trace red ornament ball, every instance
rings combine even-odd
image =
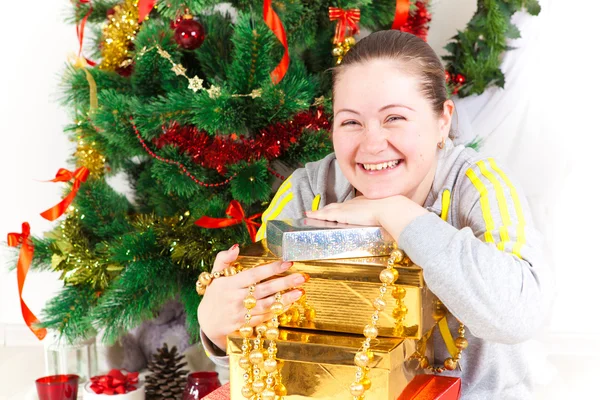
[[[457,74],[455,80],[456,78],[456,82],[461,85],[465,83],[466,79],[464,75],[460,74]]]
[[[201,46],[205,38],[205,32],[203,26],[198,22],[189,17],[189,18],[184,17],[177,25],[174,32],[175,34],[175,40],[182,48],[189,50],[193,50]]]

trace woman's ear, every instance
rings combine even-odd
[[[442,113],[439,119],[439,126],[440,140],[448,138],[451,126],[453,113],[455,108],[454,102],[451,100],[445,100]]]

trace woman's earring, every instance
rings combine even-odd
[[[445,140],[447,139],[443,138],[442,141],[437,144],[437,146],[439,149],[443,149],[445,146]]]

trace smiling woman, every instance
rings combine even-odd
[[[518,184],[504,172],[497,162],[463,146],[455,146],[449,136],[454,104],[447,96],[443,66],[431,48],[419,38],[400,31],[378,31],[359,41],[334,71],[334,109],[333,141],[335,153],[294,172],[276,195],[263,219],[263,225],[269,219],[308,217],[361,225],[380,225],[396,239],[398,245],[423,271],[428,288],[440,299],[452,314],[449,318],[450,329],[462,336],[456,346],[463,350],[449,354],[442,339],[434,337],[435,359],[421,358],[421,368],[462,377],[462,399],[533,399],[533,389],[523,343],[537,333],[548,310],[547,270],[542,253],[540,233],[533,226],[530,210]],[[223,336],[216,319],[201,321],[204,344],[216,362],[225,362],[225,357],[211,342],[222,348]],[[216,301],[218,294],[207,292],[199,307],[206,308]],[[235,260],[238,251],[233,250],[220,255],[230,263]],[[277,272],[278,265],[263,266],[265,274]],[[461,371],[455,369],[460,358]],[[257,238],[265,236],[262,228]]]

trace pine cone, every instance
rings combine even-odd
[[[179,355],[175,346],[169,349],[165,342],[162,348],[158,348],[152,359],[148,364],[148,368],[151,373],[145,380],[145,391],[147,400],[181,400],[186,384],[188,371],[181,369],[185,364],[183,355]]]

